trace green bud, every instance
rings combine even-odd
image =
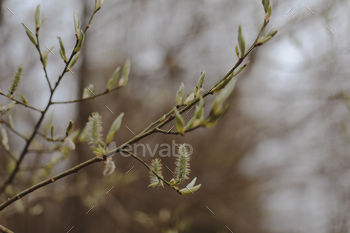
[[[81,29],[81,35],[78,40],[78,43],[75,49],[74,50],[75,52],[79,52],[81,49],[84,41],[85,35],[83,31]]]
[[[41,24],[40,19],[40,4],[39,4],[36,9],[35,14],[35,21],[36,29],[40,28]]]
[[[7,151],[9,150],[8,137],[6,130],[4,127],[1,127],[1,132],[2,142],[1,140],[2,144]]]
[[[178,91],[176,97],[176,106],[180,106],[182,105],[183,97],[184,87],[184,83],[181,83]]]
[[[222,107],[223,102],[229,97],[233,90],[235,86],[237,79],[238,78],[234,77],[231,82],[229,82],[225,88],[219,92],[217,96],[215,97],[212,108],[211,112],[212,111],[215,115],[215,113],[220,111]]]
[[[10,127],[13,129],[14,129],[14,125],[12,115],[10,114],[8,115],[9,123]]]
[[[183,105],[186,105],[193,101],[195,97],[194,94],[195,93],[190,93],[192,94],[188,95],[183,103]]]
[[[36,40],[33,34],[29,29],[23,22],[22,24],[26,31],[27,35],[32,43],[36,46],[37,44]]]
[[[80,52],[78,52],[75,56],[70,63],[68,67],[68,68],[67,72],[69,70],[74,66],[78,59],[80,54]]]
[[[114,136],[120,128],[122,121],[122,119],[124,115],[124,113],[121,113],[114,121],[110,128],[110,129],[106,138],[106,144],[108,144],[113,141]]]
[[[122,87],[126,85],[128,81],[128,77],[130,72],[130,60],[127,60],[124,65],[123,69],[123,73],[121,78],[118,83],[118,87]]]
[[[239,52],[238,45],[236,45],[236,54],[239,59],[240,57]]]
[[[197,87],[200,88],[201,88],[205,80],[205,77],[206,73],[204,72],[202,72],[200,77],[197,83]]]
[[[28,104],[28,102],[25,96],[21,93],[19,94],[22,101],[25,105],[26,107]]]
[[[54,139],[54,125],[52,125],[51,128],[51,139]]]
[[[175,118],[176,120],[175,125],[178,132],[182,135],[184,135],[185,131],[185,124],[184,120],[179,112],[175,106],[174,108]]]
[[[50,50],[47,49],[43,52],[42,52],[41,56],[42,54],[43,63],[43,65],[45,68],[48,60],[48,55],[50,52],[51,49],[51,51],[52,51],[54,47],[53,45],[50,49]]]
[[[233,76],[235,76],[239,74],[249,63],[249,61],[248,61],[242,66],[241,66],[236,70],[234,72]]]
[[[83,99],[88,98],[90,97],[93,91],[94,87],[94,86],[93,84],[89,84],[88,88],[84,88],[82,99],[83,97]]]
[[[117,67],[117,68],[114,72],[112,76],[109,80],[107,86],[107,90],[109,91],[113,90],[116,86],[118,80],[120,69],[120,67]]]
[[[240,49],[241,54],[241,58],[244,57],[245,53],[245,41],[243,36],[242,31],[241,25],[240,24],[238,31],[238,42]]]
[[[76,31],[76,36],[79,40],[80,34],[80,19],[79,21],[78,17],[75,12],[73,12],[74,23],[75,33]]]
[[[67,60],[65,48],[63,43],[61,37],[57,37],[59,41],[60,45],[60,49],[59,52],[61,56],[62,59],[66,62],[67,62]]]
[[[275,36],[277,34],[278,30],[274,29],[272,30],[270,30],[268,34],[265,36],[267,37],[271,36],[271,38]]]
[[[185,187],[187,188],[184,188],[180,190],[179,190],[182,195],[189,194],[190,194],[198,190],[201,186],[201,184],[194,186],[197,178],[195,178]]]
[[[68,125],[66,129],[66,136],[68,136],[71,132],[74,124],[72,120],[70,120]]]

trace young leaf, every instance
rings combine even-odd
[[[93,84],[88,84],[90,85],[86,88],[84,88],[83,94],[82,98],[85,99],[85,98],[89,98],[93,92],[94,86]]]
[[[36,46],[37,46],[37,43],[35,38],[34,35],[24,23],[22,23],[22,24],[26,31],[27,35],[32,43]]]
[[[70,150],[75,150],[75,145],[71,138],[67,137],[64,139],[64,143],[63,143],[65,147],[66,147]]]
[[[240,49],[241,54],[241,58],[244,57],[245,53],[245,41],[243,36],[242,31],[241,25],[240,24],[238,31],[238,41]]]
[[[114,121],[108,133],[106,140],[106,144],[108,144],[112,141],[115,134],[120,128],[122,121],[122,119],[124,115],[124,113],[121,113]]]
[[[3,115],[10,111],[10,109],[12,109],[16,104],[16,102],[14,101],[9,104],[4,106],[2,106],[0,104],[0,115]]]
[[[2,144],[7,151],[9,150],[8,138],[6,130],[4,127],[1,127],[1,132],[2,142],[1,140]]]
[[[54,125],[52,125],[51,128],[51,139],[54,139]]]
[[[66,62],[67,62],[67,60],[65,48],[63,43],[61,37],[57,37],[59,41],[60,47],[59,53],[60,53],[62,59]]]
[[[197,87],[200,88],[201,88],[205,80],[205,77],[206,73],[204,72],[202,72],[200,77],[197,83]]]
[[[71,133],[73,126],[73,122],[74,121],[70,120],[68,125],[66,129],[66,136],[67,136]]]
[[[77,38],[81,37],[80,36],[80,19],[79,21],[78,17],[75,12],[73,12],[74,24],[74,26]]]
[[[182,104],[183,99],[184,85],[185,84],[181,83],[178,91],[176,97],[176,106],[181,106]]]
[[[78,43],[75,49],[74,50],[75,52],[79,52],[81,49],[84,41],[85,35],[83,31],[81,29],[81,35],[78,40]]]
[[[36,9],[35,14],[35,21],[36,29],[37,29],[39,28],[41,23],[40,20],[40,4],[39,4]]]
[[[25,96],[21,93],[19,94],[22,101],[25,105],[26,107],[28,105],[28,101]]]
[[[177,131],[182,135],[184,135],[185,131],[185,124],[184,120],[179,112],[175,106],[174,109],[174,110],[176,122],[175,123]]]
[[[201,184],[194,186],[197,178],[195,177],[186,187],[186,188],[180,190],[180,193],[183,195],[192,193],[198,190],[201,186]]]
[[[183,103],[183,105],[187,105],[194,100],[195,96],[195,94],[194,93],[190,93],[192,94],[188,95]]]
[[[14,129],[14,125],[12,116],[10,113],[8,116],[9,122],[9,126],[10,124],[11,129]]]
[[[78,52],[75,56],[70,63],[68,67],[68,71],[69,70],[74,66],[78,59],[80,54],[80,52]]]
[[[110,175],[114,172],[115,168],[115,164],[113,160],[112,161],[112,157],[108,157],[105,162],[105,167],[103,173],[103,174],[105,177]]]
[[[124,65],[123,69],[123,73],[121,78],[118,83],[118,86],[121,87],[125,86],[126,85],[128,81],[128,77],[130,72],[130,60],[127,60]]]
[[[110,91],[115,88],[118,81],[119,74],[120,70],[120,67],[117,67],[112,76],[109,80],[107,86],[107,90]]]
[[[48,58],[48,54],[51,53],[49,52],[53,50],[54,46],[53,45],[50,49],[46,49],[43,53],[42,51],[43,66],[46,67],[47,62]]]

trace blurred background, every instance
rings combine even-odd
[[[349,119],[350,55],[349,0],[328,1],[324,0],[292,1],[273,0],[273,12],[267,30],[273,27],[280,31],[271,41],[253,51],[248,58],[250,64],[240,75],[234,94],[229,98],[230,110],[213,128],[195,130],[183,137],[170,135],[153,135],[140,141],[152,145],[171,142],[192,144],[194,150],[191,162],[192,174],[203,187],[193,195],[180,196],[168,187],[158,189],[148,188],[148,171],[134,159],[115,155],[116,171],[111,177],[102,177],[103,163],[94,164],[68,177],[34,192],[0,212],[0,224],[16,232],[170,232],[255,232],[350,232],[350,198]],[[90,26],[78,63],[64,78],[54,97],[54,101],[79,99],[86,85],[93,84],[97,93],[104,91],[108,80],[117,66],[121,66],[130,57],[132,65],[128,86],[108,95],[89,101],[67,105],[56,105],[51,108],[41,128],[46,133],[52,123],[58,133],[64,133],[70,118],[75,122],[75,129],[83,128],[92,112],[99,112],[103,118],[105,136],[116,115],[124,111],[123,125],[114,140],[119,145],[134,136],[125,126],[137,133],[175,106],[175,96],[181,82],[185,82],[185,93],[191,92],[203,70],[207,73],[204,89],[209,89],[236,63],[235,49],[238,26],[242,25],[247,46],[253,42],[263,22],[264,14],[261,1],[225,0],[160,1],[124,0],[110,1],[106,0]],[[27,38],[21,22],[33,30],[35,6],[40,3],[42,15],[48,16],[40,31],[41,48],[55,46],[48,62],[50,81],[54,83],[64,66],[58,52],[59,46],[56,36],[61,36],[68,54],[74,45],[75,39],[72,12],[76,12],[84,27],[93,10],[94,1],[0,0],[0,89],[6,91],[13,71],[21,64],[24,68],[24,77],[20,90],[33,106],[42,109],[46,106],[49,92],[36,49]],[[95,156],[87,144],[81,144],[72,152],[28,153],[15,182],[0,197],[1,203],[13,194]],[[40,114],[17,105],[12,112],[15,129],[29,136]],[[0,183],[5,181],[13,164],[2,147],[0,153]],[[8,130],[11,151],[18,155],[24,146],[24,141]],[[32,148],[50,147],[38,136]],[[162,158],[163,164],[173,169],[175,157]],[[171,179],[172,173],[164,168],[164,177]],[[60,161],[52,168],[44,165],[54,161]],[[10,101],[1,96],[0,102],[3,106]],[[209,109],[213,98],[206,98],[206,105]],[[152,157],[146,156],[144,160],[150,162]],[[172,123],[163,127],[170,130]],[[116,114],[111,114],[106,105]]]

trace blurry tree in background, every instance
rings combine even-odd
[[[146,189],[148,175],[142,166],[132,159],[115,156],[116,172],[108,178],[102,178],[103,163],[92,165],[76,174],[35,192],[0,213],[0,224],[5,225],[15,232],[66,232],[73,226],[72,232],[188,232],[229,232],[226,226],[234,232],[349,232],[349,226],[349,129],[349,69],[350,48],[348,20],[350,1],[338,0],[282,1],[273,1],[274,9],[270,24],[280,31],[273,41],[254,51],[249,58],[251,64],[242,73],[234,93],[229,99],[230,109],[224,118],[214,127],[187,134],[183,137],[155,135],[144,139],[143,143],[189,143],[195,148],[191,161],[193,176],[199,176],[203,187],[193,195],[180,196],[170,189]],[[210,87],[236,62],[235,49],[238,25],[242,24],[247,45],[253,41],[261,25],[261,1],[238,1],[182,0],[173,2],[120,0],[105,1],[103,11],[95,18],[73,74],[67,74],[53,101],[79,99],[85,86],[93,83],[96,90],[103,90],[114,68],[130,58],[133,64],[128,85],[124,88],[102,98],[67,106],[54,106],[48,114],[58,127],[64,129],[70,118],[83,126],[92,112],[98,112],[104,117],[105,135],[115,116],[104,106],[109,106],[114,113],[125,112],[123,123],[137,133],[174,105],[174,97],[181,82],[195,84],[201,72],[205,70],[207,75],[205,89]],[[19,65],[25,66],[22,91],[29,101],[43,108],[49,95],[35,49],[23,33],[21,22],[32,22],[35,5],[41,4],[43,13],[49,16],[42,28],[41,46],[56,46],[48,64],[49,76],[57,77],[63,64],[59,56],[57,42],[53,39],[60,35],[68,48],[74,47],[73,30],[71,12],[76,11],[85,26],[94,1],[25,1],[2,1],[0,32],[0,84],[2,91],[8,86],[12,72]],[[24,161],[25,168],[17,176],[25,182],[12,185],[15,193],[47,177],[46,171],[36,166],[50,162],[51,154],[30,154]],[[19,106],[12,114],[17,128],[30,133],[39,115]],[[52,170],[52,174],[57,174],[93,156],[89,148],[77,146],[76,151]],[[0,183],[7,177],[10,159],[1,147],[0,152]],[[9,131],[10,147],[20,153],[25,143]],[[116,140],[117,146],[134,136],[127,128],[122,127]],[[174,158],[162,158],[164,166],[173,167]],[[164,168],[164,176],[171,176],[171,172]],[[186,84],[185,93],[192,91]],[[144,157],[149,164],[152,158]],[[34,176],[42,178],[33,181]]]

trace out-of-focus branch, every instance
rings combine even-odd
[[[8,229],[1,225],[0,226],[0,232],[5,233],[14,233],[14,232]]]
[[[68,101],[60,101],[50,103],[52,104],[66,104],[80,102],[93,99],[107,94],[116,90],[122,87],[119,86],[115,88],[109,91],[110,90],[107,90],[101,93],[94,95],[91,96],[86,98],[82,98],[74,100]]]
[[[42,113],[42,110],[40,110],[36,108],[29,105],[27,105],[19,101],[12,98],[10,98],[6,95],[4,93],[0,92],[0,95],[4,96],[11,100],[11,101],[15,101],[17,105],[18,104],[24,106],[38,112]]]

